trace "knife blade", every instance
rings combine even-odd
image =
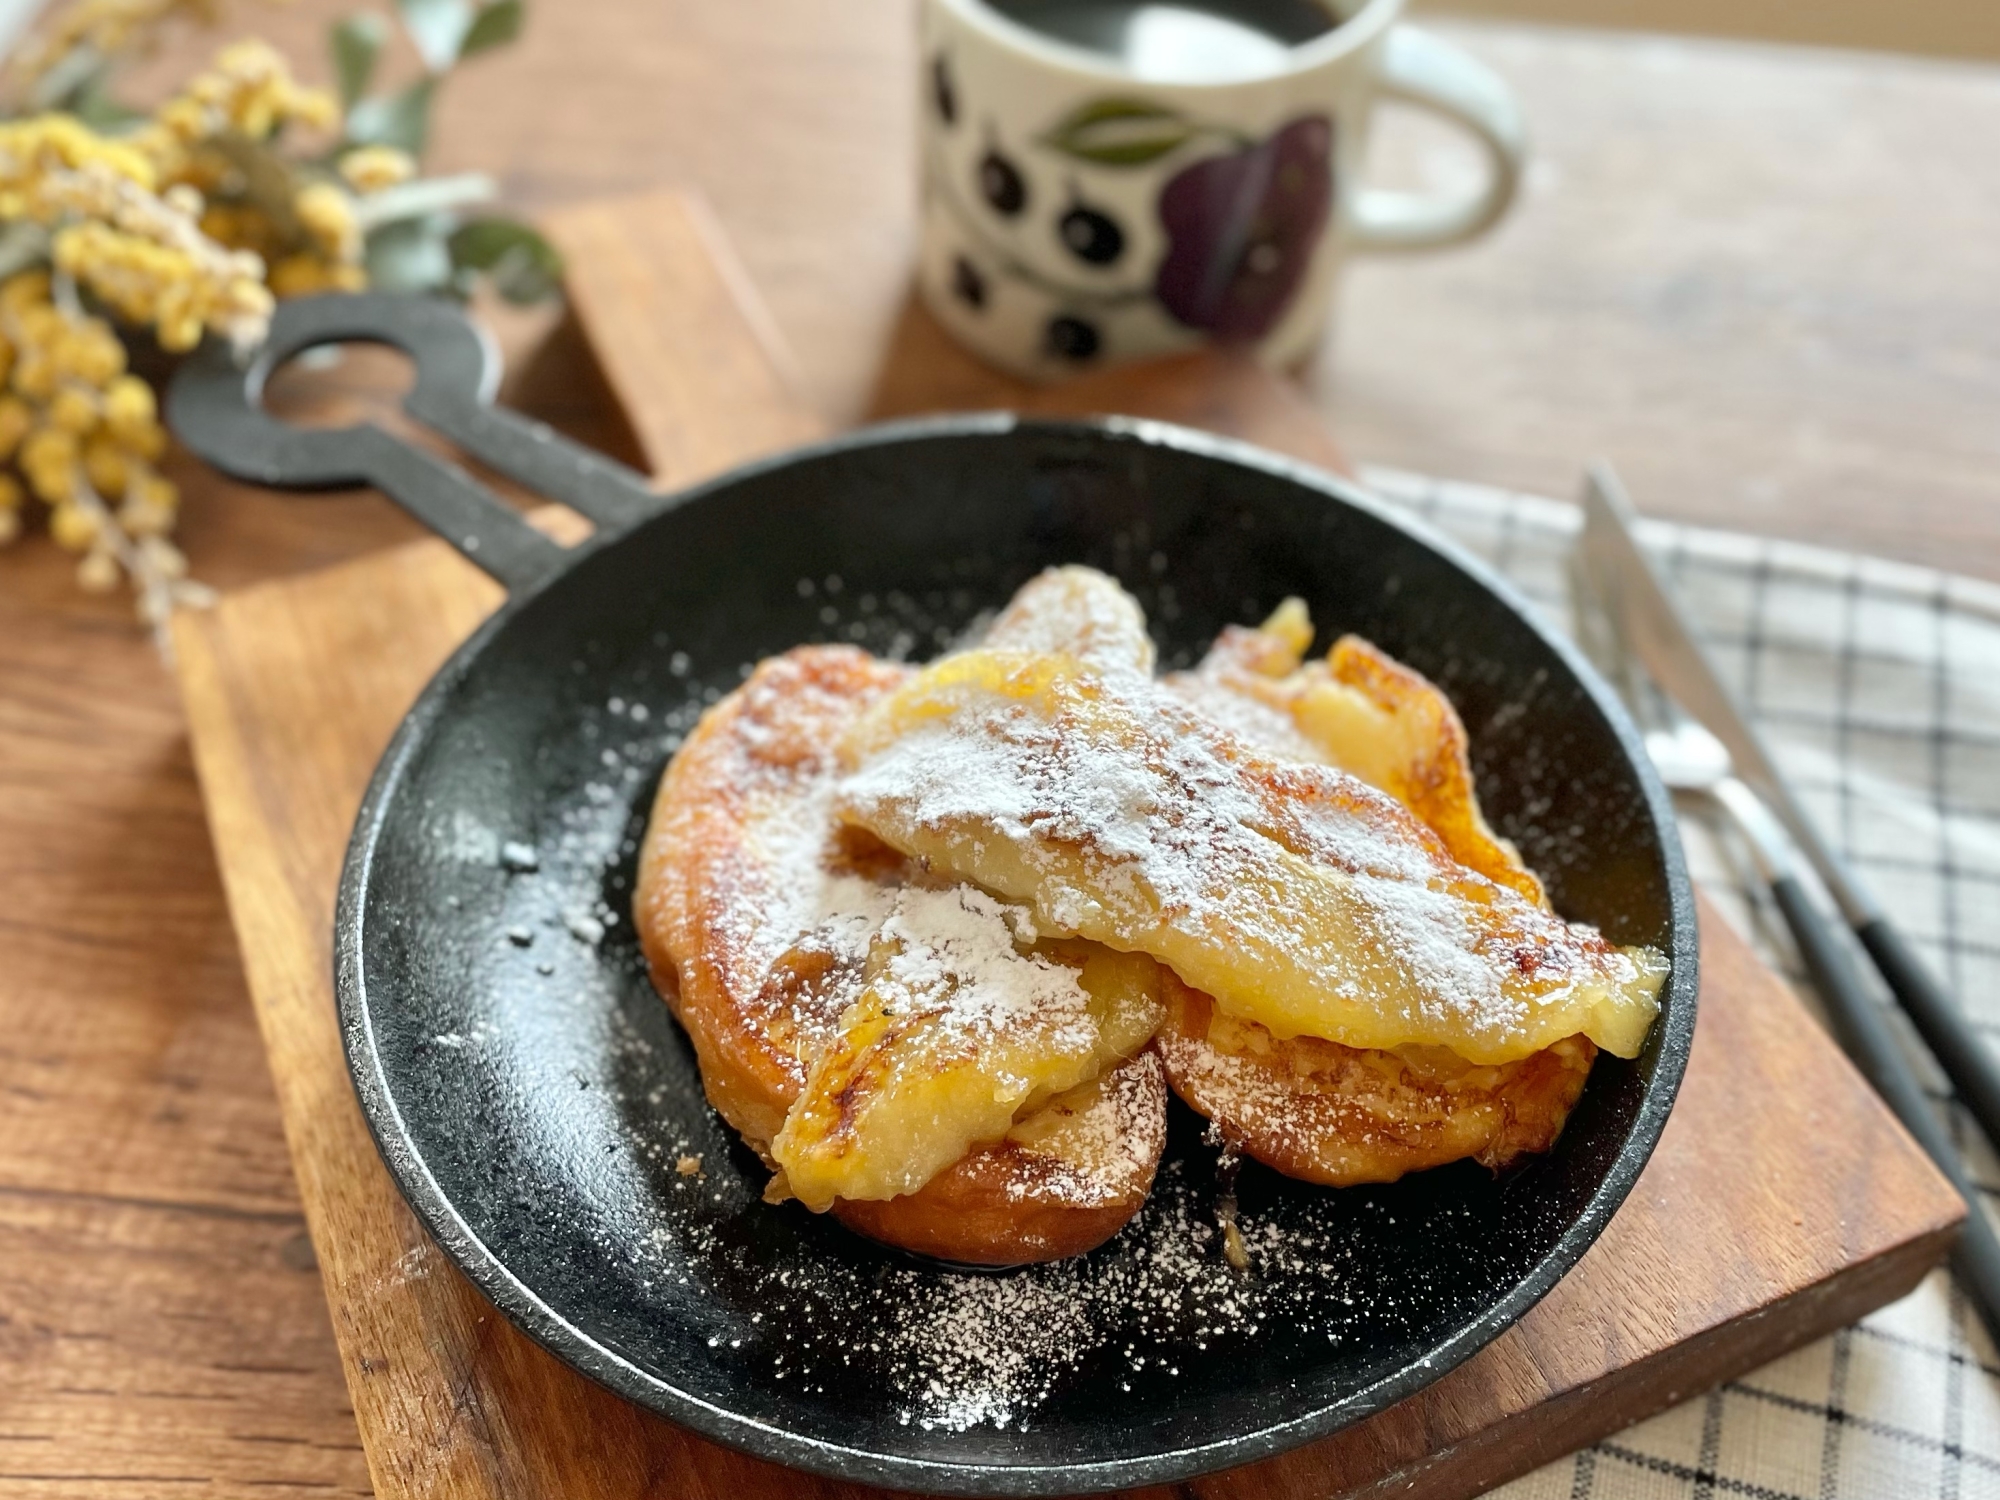
[[[1778,770],[1772,756],[1707,657],[1679,605],[1636,539],[1635,513],[1614,471],[1598,462],[1587,471],[1584,499],[1583,561],[1606,608],[1614,612],[1623,637],[1662,689],[1728,747],[1738,776],[1753,787],[1778,816],[1822,878],[1850,924],[1858,928],[1884,916],[1878,901],[1858,883],[1823,837]]]

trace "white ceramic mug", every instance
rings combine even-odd
[[[1398,18],[1404,0],[1366,0],[1339,25],[1297,45],[1275,49],[1269,65],[1223,81],[1163,82],[1144,77],[1113,55],[1055,39],[976,0],[922,0],[922,230],[918,280],[926,305],[963,345],[992,364],[1030,379],[1048,380],[1097,364],[1216,343],[1252,348],[1269,363],[1293,364],[1319,341],[1341,263],[1349,252],[1449,245],[1481,233],[1508,208],[1524,161],[1520,113],[1508,88],[1482,64]],[[1433,198],[1366,187],[1359,182],[1373,103],[1384,96],[1425,107],[1461,124],[1484,146],[1488,170],[1476,190]]]

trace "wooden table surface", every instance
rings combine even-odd
[[[2000,71],[1467,26],[1451,28],[1524,93],[1542,154],[1522,209],[1477,252],[1364,267],[1347,286],[1338,343],[1314,375],[1316,398],[1356,456],[1562,493],[1587,455],[1608,453],[1652,510],[1830,541],[2000,577],[2000,279],[1991,273],[2000,220],[1991,143],[2000,137]],[[231,1497],[366,1493],[367,1483],[211,856],[172,686],[122,603],[78,596],[66,561],[36,541],[0,555],[0,1333],[0,1495],[147,1500],[184,1491]],[[730,7],[687,0],[574,1],[537,10],[524,43],[456,80],[442,113],[437,166],[485,166],[528,209],[678,180],[706,191],[764,293],[811,397],[836,421],[866,412],[906,289],[911,44],[905,6],[793,0]],[[414,533],[373,497],[281,500],[200,482],[183,533],[201,576],[224,587],[349,556]],[[512,400],[613,451],[631,450],[576,343],[561,333],[509,381]],[[235,13],[315,62],[332,3]],[[1391,170],[1432,170],[1434,138],[1414,130],[1384,140]],[[525,349],[540,327],[516,319],[509,342]]]

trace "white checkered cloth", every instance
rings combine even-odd
[[[1922,568],[1734,533],[1647,522],[1641,535],[1668,571],[1723,675],[1735,687],[1803,801],[1985,1033],[2000,1039],[2000,586]],[[1904,1300],[1829,1338],[1493,1492],[1507,1500],[1647,1500],[1743,1496],[1774,1500],[2000,1497],[2000,1363],[1980,1321],[1942,1270]],[[1582,520],[1575,505],[1371,467],[1363,479],[1380,496],[1415,511],[1506,574],[1560,629],[1573,630],[1568,560]],[[1697,801],[1682,803],[1683,831],[1692,870],[1737,926],[1811,998],[1786,931],[1742,852]],[[1988,1209],[2000,1204],[2000,1165],[1955,1104],[1951,1120]],[[1944,1077],[1926,1055],[1920,1063],[1938,1100],[1951,1099]],[[1873,984],[1877,976],[1856,944],[1856,964]]]

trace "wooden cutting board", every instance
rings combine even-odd
[[[179,672],[208,814],[375,1487],[384,1500],[624,1500],[637,1496],[862,1497],[860,1488],[801,1476],[717,1447],[602,1390],[517,1333],[438,1252],[401,1201],[371,1143],[342,1062],[330,977],[335,885],[351,821],[377,754],[429,674],[500,599],[499,590],[438,542],[419,542],[317,574],[252,587],[176,624]],[[1837,1327],[1908,1290],[1945,1251],[1963,1207],[1784,986],[1705,908],[1701,1013],[1681,1101],[1633,1195],[1578,1267],[1514,1328],[1449,1376],[1389,1411],[1305,1450],[1158,1494],[1203,1497],[1470,1496]],[[572,302],[643,452],[664,484],[678,484],[817,433],[821,423],[790,393],[781,353],[707,214],[683,198],[658,196],[568,211],[550,226],[570,257]],[[1201,423],[1337,466],[1338,452],[1296,395],[1250,366],[1204,357],[1103,376],[1052,393],[1012,387],[965,361],[912,309],[888,338],[879,409],[1018,404],[1050,411],[1119,410]],[[544,524],[568,537],[582,528],[572,515],[548,513]]]

